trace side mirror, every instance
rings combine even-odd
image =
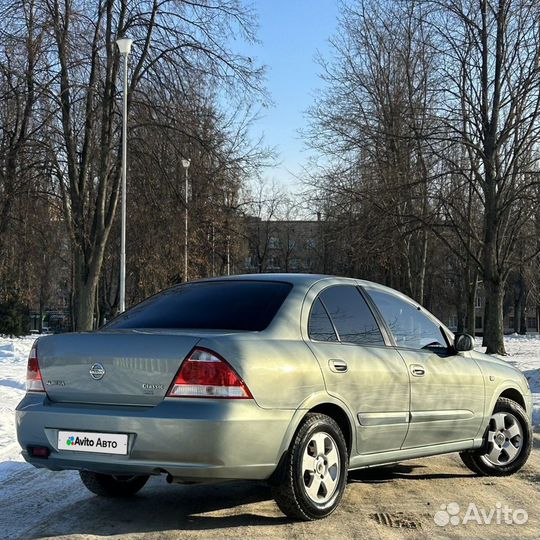
[[[473,337],[468,334],[456,334],[454,341],[454,347],[457,352],[469,351],[474,349],[474,341]]]

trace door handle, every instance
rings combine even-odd
[[[420,377],[424,376],[426,373],[424,366],[420,365],[416,365],[414,364],[410,366],[411,372],[413,376]]]
[[[342,373],[347,372],[348,368],[348,367],[347,363],[343,360],[339,359],[333,359],[329,360],[329,367],[331,371],[338,373]]]

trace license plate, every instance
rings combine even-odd
[[[58,449],[62,451],[64,450],[86,452],[112,454],[127,455],[128,434],[69,431],[59,431],[58,436]]]

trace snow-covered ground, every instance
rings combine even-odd
[[[11,462],[22,461],[20,454],[15,432],[14,411],[16,406],[25,394],[26,367],[28,355],[36,336],[31,336],[19,338],[5,338],[0,336],[0,482],[8,468],[12,468]],[[11,464],[7,468],[7,463]]]
[[[25,393],[25,382],[27,358],[35,336],[29,336],[20,338],[8,338],[0,337],[0,481],[7,471],[5,462],[10,462],[14,467],[16,462],[21,461],[18,444],[16,440],[14,420],[14,409]],[[502,358],[522,370],[527,378],[534,394],[534,423],[540,426],[540,336],[506,336],[505,341],[508,356]],[[478,340],[478,351],[482,349]]]
[[[190,493],[183,495],[183,486],[176,486],[172,494],[163,477],[151,479],[146,489],[148,495],[137,505],[136,501],[130,503],[99,501],[81,486],[76,471],[51,472],[43,469],[35,469],[22,461],[15,433],[14,409],[24,394],[27,357],[35,336],[17,339],[0,337],[0,510],[0,539],[19,540],[25,538],[104,538],[112,535],[116,538],[158,538],[218,537],[237,538],[240,531],[247,531],[248,537],[253,528],[237,528],[251,519],[260,524],[254,536],[285,537],[289,529],[275,529],[271,526],[272,507],[266,499],[244,505],[242,491],[238,496],[232,487],[222,496],[213,491],[194,492],[195,500]],[[506,345],[509,355],[503,359],[515,365],[525,373],[535,394],[535,423],[540,426],[540,337],[511,337],[506,338]],[[445,480],[456,463],[449,458],[445,458],[441,469],[433,469],[436,460],[429,460],[429,470],[437,472],[429,483],[432,499],[426,493],[427,483],[410,482],[406,488],[411,495],[409,500],[455,500],[454,484]],[[524,500],[530,500],[530,508],[523,502],[512,502],[514,508],[526,508],[531,516],[538,499],[530,495],[531,490],[527,478],[536,478],[537,468],[536,462],[523,474],[504,481],[504,493],[507,501],[510,493],[517,493]],[[467,485],[467,500],[500,500],[499,487],[487,482],[475,483],[473,478]],[[368,511],[385,510],[398,505],[394,494],[402,492],[391,483],[376,483],[377,506]],[[354,516],[353,522],[358,523],[358,513],[340,513],[339,520],[345,523],[344,530],[336,529],[318,536],[330,537],[343,536],[348,538],[355,529],[347,521],[347,516]],[[365,489],[369,488],[369,483],[349,487],[349,497],[356,496],[359,505],[365,506]],[[213,500],[210,513],[200,509],[206,508],[203,500]],[[231,514],[229,497],[240,506]],[[369,529],[374,533],[368,537],[380,536],[380,529]],[[371,521],[367,518],[360,520],[364,528]],[[314,535],[303,530],[295,536]],[[396,482],[407,482],[396,477]],[[459,478],[464,475],[457,469]],[[291,527],[288,523],[280,527]]]

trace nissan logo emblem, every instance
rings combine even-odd
[[[105,370],[102,364],[98,363],[96,363],[91,366],[89,372],[91,376],[94,380],[98,380],[102,379],[105,374]]]

